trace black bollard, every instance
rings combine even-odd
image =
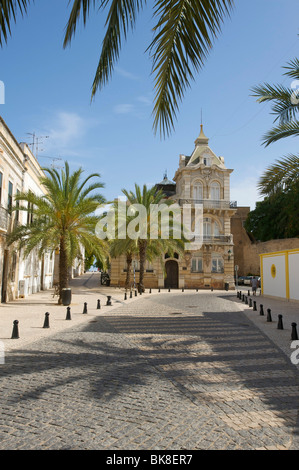
[[[291,339],[292,340],[298,340],[298,336],[296,327],[297,325],[296,323],[292,323],[291,326],[292,326]]]
[[[158,291],[160,294],[161,289],[159,287]]]
[[[97,309],[101,309],[101,304],[100,299],[98,299],[97,304]]]
[[[84,305],[83,314],[87,314],[87,304],[85,301]]]
[[[111,300],[111,296],[107,296],[107,299],[106,306],[111,306],[112,305]]]
[[[245,304],[249,305],[248,304],[248,298],[249,297],[245,296]]]
[[[168,292],[170,292],[170,288],[169,287]]]
[[[125,293],[124,296],[124,300],[127,300],[127,293]]]
[[[19,321],[17,320],[16,319],[13,323],[13,328],[12,335],[11,339],[19,339],[19,327],[18,329]]]
[[[135,290],[135,297],[137,297],[137,290]]]
[[[211,287],[211,291],[213,292],[213,287]]]
[[[151,289],[150,287],[149,293],[151,294]]]
[[[250,296],[249,301],[249,307],[252,307],[252,299]]]
[[[242,302],[246,301],[245,300],[245,296],[246,295],[242,294]]]
[[[279,316],[278,314],[278,322],[277,329],[283,330],[283,324],[282,317],[284,317],[280,314]]]
[[[257,301],[253,301],[253,311],[257,311],[256,302]]]
[[[130,291],[130,300],[132,297],[132,291]]]
[[[45,318],[43,328],[50,328],[49,321],[49,315],[50,315],[47,311],[45,314]]]
[[[182,288],[182,292],[184,292],[184,288]]]
[[[248,290],[248,297],[250,297],[250,290]]]
[[[272,322],[271,310],[269,307],[267,310],[267,322]]]
[[[260,308],[260,315],[263,316],[264,316],[264,313],[263,306],[261,303]]]
[[[66,320],[71,320],[71,308],[69,307],[67,307],[67,311]]]

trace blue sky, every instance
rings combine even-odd
[[[170,137],[161,140],[159,135],[155,136],[152,129],[153,78],[151,74],[151,65],[146,49],[151,40],[152,12],[150,6],[141,13],[136,29],[123,44],[121,55],[110,84],[96,96],[95,102],[90,101],[91,86],[96,68],[103,34],[104,18],[100,13],[92,14],[85,30],[81,24],[70,47],[64,50],[62,46],[65,27],[69,11],[68,0],[38,0],[29,10],[28,16],[19,19],[12,29],[12,36],[0,51],[0,78],[5,84],[5,104],[0,106],[0,114],[18,140],[30,143],[31,137],[28,133],[49,137],[41,141],[39,162],[45,166],[53,163],[45,156],[67,159],[74,169],[81,165],[87,173],[99,172],[105,185],[104,195],[108,200],[121,195],[121,188],[134,189],[134,183],[151,185],[161,181],[166,169],[169,179],[173,177],[178,166],[180,154],[190,155],[194,147],[194,142],[200,131],[202,108],[205,134],[210,138],[210,146],[217,155],[224,157],[226,166],[234,170],[231,177],[231,200],[237,200],[239,205],[249,205],[253,210],[258,196],[256,185],[260,174],[278,158],[297,151],[295,138],[285,139],[266,148],[261,145],[263,134],[271,128],[273,120],[269,105],[260,105],[250,96],[252,87],[263,82],[291,84],[290,79],[284,76],[283,66],[298,55],[299,36],[298,17],[299,9],[298,0],[239,0],[230,19],[226,20],[222,33],[216,42],[203,70],[198,74],[181,105],[175,130]]]

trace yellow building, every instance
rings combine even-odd
[[[233,170],[226,168],[223,157],[218,157],[209,146],[209,139],[205,136],[202,125],[199,137],[195,141],[195,147],[193,152],[190,156],[180,155],[178,168],[174,176],[173,181],[169,181],[166,176],[162,182],[157,184],[157,189],[163,189],[166,198],[171,199],[183,209],[185,205],[191,205],[191,218],[192,230],[194,230],[194,218],[196,205],[201,205],[203,209],[202,232],[202,245],[197,249],[186,249],[183,257],[176,255],[171,259],[166,252],[162,260],[156,260],[151,264],[147,263],[144,281],[145,287],[158,288],[168,287],[173,288],[187,288],[214,289],[234,288],[234,269],[233,238],[231,232],[231,218],[235,212],[234,204],[230,202],[230,175]],[[127,266],[125,256],[112,260],[110,274],[112,286],[125,286]],[[133,275],[136,286],[138,282],[138,259],[133,262]]]

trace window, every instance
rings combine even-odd
[[[27,220],[27,225],[32,224],[33,220],[33,204],[29,202],[28,201],[28,205]],[[30,190],[29,193],[31,193],[32,194]]]
[[[211,219],[209,218],[204,218],[203,223],[203,233],[204,237],[210,237],[212,234],[212,228]]]
[[[197,200],[202,200],[203,198],[203,187],[202,183],[198,182],[196,182],[193,187],[193,198]]]
[[[8,212],[11,216],[12,211],[13,195],[13,185],[9,180],[8,195]]]
[[[221,256],[217,255],[212,255],[212,273],[223,273],[224,271],[224,264],[223,259]]]
[[[19,210],[20,209],[16,210],[15,221],[17,224],[19,221]],[[19,201],[16,201],[16,206],[18,209],[20,204]],[[21,194],[20,193],[19,189],[18,191],[17,189],[17,195]]]
[[[3,179],[3,175],[0,171],[0,204],[2,200],[2,185]]]
[[[213,182],[211,185],[211,200],[217,201],[220,200],[220,184],[217,182]]]
[[[192,258],[191,265],[191,272],[203,272],[203,258],[200,256],[196,256]]]

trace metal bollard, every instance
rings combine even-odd
[[[246,295],[242,294],[242,302],[246,301],[245,300],[245,296]]]
[[[49,319],[49,315],[50,315],[47,311],[45,314],[45,318],[43,328],[50,328]]]
[[[182,292],[184,292],[184,288],[182,288]]]
[[[271,310],[269,307],[267,310],[267,322],[272,322]]]
[[[135,290],[135,297],[137,297],[137,290]]]
[[[68,307],[67,308],[66,320],[71,320],[71,309],[72,308]]]
[[[253,311],[257,311],[256,302],[257,301],[253,301]]]
[[[107,296],[107,299],[106,306],[111,306],[112,305],[111,300],[111,296]]]
[[[124,296],[124,300],[127,300],[127,293],[125,293]]]
[[[161,289],[159,287],[158,291],[160,294]]]
[[[283,330],[283,324],[282,317],[283,317],[280,313],[278,316],[278,322],[277,329]]]
[[[245,304],[248,304],[248,298],[249,297],[245,296]]]
[[[132,291],[130,291],[130,300],[132,297]]]
[[[11,339],[19,339],[19,329],[18,324],[19,326],[19,321],[17,320],[16,319],[13,323],[13,328],[12,335]]]
[[[252,299],[250,296],[249,301],[249,307],[252,307]]]
[[[101,309],[101,303],[99,298],[97,301],[97,309]]]
[[[250,290],[248,290],[248,298],[250,295]]]
[[[151,294],[152,292],[150,287],[149,293]]]
[[[212,285],[211,290],[213,293],[213,287]]]
[[[84,305],[83,314],[87,314],[87,304],[85,301]]]
[[[168,292],[170,292],[170,288],[169,287]]]
[[[263,306],[261,303],[260,308],[260,315],[263,316],[264,314]]]
[[[297,325],[296,323],[292,323],[291,326],[292,326],[291,339],[292,340],[298,340],[298,336],[296,327]]]

